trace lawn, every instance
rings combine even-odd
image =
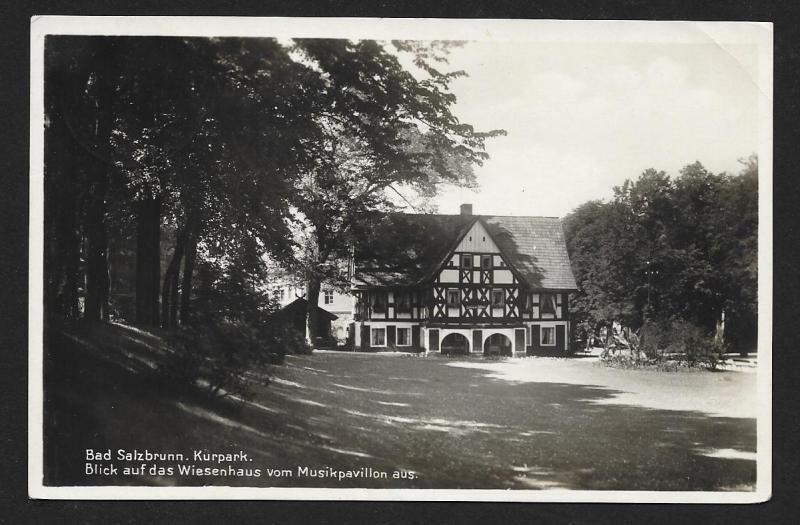
[[[532,358],[493,360],[316,351],[310,356],[289,356],[285,364],[253,375],[271,378],[268,385],[259,385],[251,402],[205,403],[198,399],[169,393],[151,377],[146,356],[157,349],[158,339],[132,329],[110,326],[91,333],[78,332],[49,338],[46,365],[45,459],[47,484],[158,484],[338,487],[669,490],[754,490],[756,478],[755,374],[743,372],[660,372],[608,369],[591,359]],[[245,466],[262,468],[262,477],[85,476],[85,448],[183,452],[203,449],[213,452],[245,452],[249,460]],[[364,467],[389,474],[388,478],[346,478],[341,480],[297,475],[298,467],[356,470]]]

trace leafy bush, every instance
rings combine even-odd
[[[198,286],[191,319],[167,337],[170,354],[160,371],[174,386],[187,389],[201,389],[209,398],[231,395],[246,398],[250,396],[254,383],[253,378],[265,378],[266,374],[259,372],[270,365],[282,363],[287,353],[305,354],[312,352],[302,335],[284,323],[267,323],[268,316],[277,307],[265,293],[251,284],[252,279],[244,272],[203,262],[198,271]]]
[[[270,327],[270,343],[275,352],[280,348],[284,349],[284,354],[310,355],[313,351],[313,347],[308,344],[304,334],[289,326],[276,325]]]
[[[250,382],[246,377],[246,373],[257,367],[279,362],[284,358],[282,354],[271,351],[262,334],[243,323],[223,321],[211,323],[198,323],[182,327],[173,333],[167,340],[170,350],[169,356],[162,368],[162,373],[177,386],[189,389],[199,388],[209,397],[220,397],[228,395],[234,395],[246,398],[250,395]]]
[[[663,320],[659,321],[648,321],[639,331],[638,336],[634,333],[626,340],[631,344],[622,352],[609,352],[603,356],[606,363],[627,368],[636,368],[645,366],[668,370],[673,370],[679,367],[705,367],[716,369],[724,352],[722,344],[706,331],[694,324],[683,320]]]

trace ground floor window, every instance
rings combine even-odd
[[[556,344],[555,337],[555,327],[541,327],[541,340],[540,344],[543,346],[553,346]]]
[[[386,346],[386,328],[372,328],[371,333],[371,346]]]
[[[397,327],[397,346],[411,346],[411,328],[407,327]]]

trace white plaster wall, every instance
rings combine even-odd
[[[444,283],[459,283],[459,271],[456,269],[449,269],[445,268],[440,273],[440,281]]]
[[[468,252],[499,253],[499,249],[483,226],[480,221],[476,221],[475,223],[459,244],[455,251],[460,252]]]
[[[504,269],[494,270],[494,283],[501,284],[513,284],[513,275],[511,271]]]

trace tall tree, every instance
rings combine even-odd
[[[322,281],[346,287],[348,267],[340,262],[347,260],[358,228],[372,218],[375,212],[393,209],[392,198],[408,188],[430,197],[443,182],[466,185],[474,183],[472,168],[487,158],[484,148],[485,138],[498,135],[503,131],[476,132],[472,126],[460,122],[453,112],[456,96],[449,90],[451,81],[465,75],[463,71],[439,72],[433,64],[445,64],[449,43],[433,42],[429,43],[332,40],[298,40],[293,50],[310,67],[321,73],[319,89],[314,98],[315,119],[321,132],[315,151],[315,164],[298,180],[296,205],[300,222],[305,228],[297,261],[298,271],[306,280],[307,318],[307,337],[312,343],[317,335],[316,311]],[[412,55],[417,72],[407,70],[398,58],[399,54]]]
[[[192,275],[199,246],[210,243],[234,245],[233,237],[250,236],[259,241],[261,251],[280,251],[280,241],[288,234],[282,219],[288,214],[285,207],[291,173],[303,164],[293,151],[302,150],[299,138],[312,139],[296,121],[304,117],[292,99],[295,92],[285,90],[286,68],[294,66],[286,50],[274,40],[208,39],[163,39],[132,40],[125,45],[128,52],[124,99],[130,108],[115,137],[121,175],[134,205],[137,233],[136,316],[140,323],[170,326],[177,322],[179,304],[182,319],[188,320],[192,287]],[[161,239],[164,226],[172,233],[175,241],[161,282]]]
[[[68,316],[76,316],[80,262],[79,229],[85,240],[85,293],[84,316],[92,321],[107,318],[109,289],[106,216],[106,203],[111,165],[111,138],[116,113],[117,71],[117,48],[98,37],[48,37],[46,44],[46,79],[48,83],[45,94],[48,128],[45,152],[45,191],[49,201],[46,205],[50,213],[45,220],[54,236],[52,245],[56,251],[48,254],[46,266],[51,269],[62,267],[63,274],[50,283],[49,297],[61,297],[62,305],[55,306]]]
[[[691,322],[706,332],[721,331],[723,318],[729,319],[726,341],[741,348],[753,343],[756,310],[757,200],[757,159],[751,157],[741,175],[713,174],[697,163],[686,166],[674,180],[655,170],[647,170],[636,180],[615,189],[614,198],[606,203],[595,201],[582,205],[565,219],[565,235],[579,291],[573,303],[575,319],[590,330],[615,320],[635,329],[649,320],[661,321],[675,319]]]

